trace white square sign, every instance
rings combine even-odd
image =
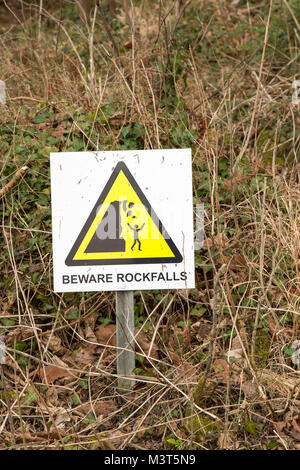
[[[51,174],[54,286],[54,292],[101,291],[194,288],[194,259],[191,149],[163,150],[51,153]]]

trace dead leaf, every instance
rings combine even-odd
[[[279,422],[275,423],[275,427],[278,433],[281,434],[286,424],[286,422],[284,421]]]
[[[115,446],[119,446],[125,441],[126,435],[126,434],[118,430],[114,430],[109,432],[105,434],[107,434],[107,441],[109,441]]]
[[[210,248],[214,246],[217,247],[221,247],[226,248],[229,243],[228,237],[224,234],[226,233],[220,233],[212,237],[206,238],[203,244],[203,247],[207,247]]]
[[[233,349],[229,350],[227,354],[228,354],[228,361],[231,362],[236,362],[242,359],[243,355],[243,351],[242,348],[238,348],[240,349]]]
[[[186,301],[188,301],[190,293],[191,290],[189,289],[180,289],[176,292]]]
[[[71,350],[67,350],[61,358],[62,361],[66,364],[70,366],[74,365],[75,363],[75,359],[73,354]]]
[[[196,366],[186,361],[184,361],[176,368],[175,375],[177,376],[177,380],[181,383],[197,383],[198,379],[198,374]]]
[[[44,210],[48,210],[50,209],[50,205],[47,206],[43,206],[37,203],[36,204],[37,209],[41,211]]]
[[[28,431],[23,432],[25,433],[17,433],[15,436],[15,442],[18,443],[24,443],[24,439],[26,443],[33,442],[34,442],[46,440],[56,440],[60,439],[64,436],[58,432],[60,431],[54,430],[50,432],[44,431],[37,432],[33,435]]]
[[[268,314],[268,323],[270,330],[272,334],[276,334],[279,330],[280,328],[276,321],[274,319],[272,315],[270,314]]]
[[[40,367],[39,371],[39,375],[43,383],[52,383],[56,381],[57,379],[65,377],[71,376],[70,372],[65,369],[63,369],[60,367],[52,365],[48,365],[44,367]]]
[[[226,432],[221,432],[219,435],[218,439],[218,443],[219,449],[233,449],[234,447],[234,442],[236,441],[231,434],[232,433]]]
[[[141,426],[137,428],[135,432],[135,435],[138,437],[142,437],[145,433],[148,428],[146,427],[148,426]]]
[[[185,348],[189,346],[190,346],[191,342],[191,330],[190,326],[187,326],[184,330],[182,336],[182,343]]]
[[[227,382],[227,379],[230,375],[230,369],[228,364],[226,360],[222,359],[216,359],[213,364],[213,368],[217,377],[221,381],[225,379],[225,382]]]
[[[268,293],[268,297],[270,300],[272,304],[272,306],[277,307],[279,306],[284,298],[284,295],[280,287],[273,286],[269,289]]]
[[[95,312],[94,314],[89,315],[84,319],[85,337],[88,340],[93,342],[97,342],[97,340],[94,332],[98,316]]]
[[[115,363],[116,356],[115,353],[111,353],[113,354],[109,354],[101,355],[99,359],[101,362],[101,364],[106,365]]]
[[[243,383],[242,382],[241,388],[243,392],[247,399],[254,399],[258,394],[257,386],[252,382],[249,380],[248,380]]]
[[[175,365],[179,365],[182,361],[182,359],[175,353],[171,351],[168,351],[168,354],[170,358]]]
[[[300,441],[300,433],[296,431],[292,430],[291,429],[290,433],[295,440]]]
[[[91,404],[90,402],[85,403],[81,405],[76,408],[77,410],[87,414],[90,412],[93,412],[98,416],[106,417],[111,415],[112,413],[116,411],[118,407],[116,403],[114,401],[110,400],[107,400],[103,401],[98,401]]]
[[[44,346],[48,346],[49,350],[55,353],[60,351],[62,349],[61,340],[58,336],[54,335],[45,335],[45,336],[42,341],[44,345]]]
[[[43,264],[41,263],[36,263],[38,264],[33,264],[29,265],[28,270],[29,273],[40,272],[42,272],[43,268]]]
[[[54,431],[55,429],[60,430],[64,430],[66,424],[70,422],[71,420],[68,410],[65,409],[61,407],[59,407],[53,412],[54,422],[50,428],[50,431]]]
[[[185,435],[179,428],[176,422],[174,421],[170,421],[169,420],[168,425],[171,429],[174,435],[178,437],[179,438],[184,438],[185,436]]]
[[[20,326],[16,328],[11,331],[5,336],[5,340],[6,344],[10,344],[14,341],[19,342],[32,336],[34,336],[34,332],[33,328]]]
[[[124,43],[124,47],[128,49],[131,49],[132,47],[132,39],[129,40]]]
[[[93,364],[91,363],[95,362],[95,357],[94,352],[96,347],[94,346],[88,346],[86,347],[80,347],[77,352],[75,358],[76,363],[83,365]]]
[[[84,324],[85,328],[88,327],[90,327],[93,331],[95,328],[98,317],[98,314],[96,313],[92,313],[94,314],[89,314],[88,316],[84,318]]]
[[[247,262],[243,255],[236,253],[230,260],[229,265],[229,269],[234,270],[239,270],[247,266]]]
[[[241,346],[239,338],[236,336],[237,337],[233,338],[231,345],[231,349],[229,350],[227,354],[228,360],[229,362],[233,362],[232,359],[234,359],[234,362],[240,361],[243,357],[243,350]]]
[[[198,341],[201,341],[208,338],[210,334],[211,328],[208,326],[199,321],[192,325],[192,331],[193,333],[196,337]]]
[[[63,121],[51,132],[51,135],[52,137],[61,138],[63,135],[64,130],[67,126],[68,125],[67,122]]]
[[[291,420],[289,424],[289,431],[292,436],[295,440],[300,441],[300,427],[297,421],[299,420],[299,417]]]
[[[85,331],[85,337],[87,341],[89,341],[93,343],[97,343],[97,338],[94,332],[90,326],[86,326]]]
[[[292,425],[295,431],[298,431],[296,432],[300,433],[300,427],[297,421],[295,420],[297,419],[293,419],[292,421]],[[297,418],[300,419],[300,416]]]
[[[116,325],[111,324],[106,326],[102,325],[98,326],[95,333],[98,342],[103,346],[105,345],[116,346]],[[151,343],[143,331],[139,331],[139,329],[135,328],[136,349],[136,353],[148,355],[150,350]],[[157,344],[153,343],[151,348],[151,352],[150,356],[155,359],[159,359]]]
[[[182,328],[179,327],[175,325],[176,326],[170,327],[172,328],[169,327],[168,337],[165,342],[165,344],[168,344],[169,348],[174,349],[178,348],[179,342],[178,343],[178,338],[181,337],[182,333]]]
[[[57,406],[58,402],[58,394],[56,389],[54,386],[47,389],[45,396],[46,398],[47,405],[51,407],[56,406]]]
[[[102,325],[98,326],[95,332],[95,335],[99,344],[103,345],[107,345],[114,346],[116,345],[116,326],[112,324],[110,324],[106,326]]]
[[[23,443],[24,441],[28,443],[31,442],[41,441],[44,438],[40,438],[42,437],[36,435],[32,435],[29,431],[24,431],[26,432],[14,434],[16,435],[14,436],[16,444],[17,443]]]
[[[159,359],[158,351],[159,349],[155,343],[154,342],[151,347],[151,345],[151,340],[150,342],[145,334],[145,333],[136,328],[135,330],[136,340],[137,345],[136,346],[136,352],[140,353],[141,352],[139,348],[141,348],[145,355],[148,356],[150,353],[150,357],[155,359]],[[150,352],[150,346],[151,350]]]

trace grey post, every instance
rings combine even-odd
[[[133,376],[133,371],[135,367],[135,356],[134,333],[134,300],[133,291],[116,291],[116,330],[117,352],[117,364],[118,384],[118,389],[121,394],[130,391],[136,382],[131,378],[124,378],[127,376]]]

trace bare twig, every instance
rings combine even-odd
[[[101,18],[105,29],[107,33],[115,51],[116,55],[119,56],[119,49],[113,35],[112,31],[108,22],[102,5],[102,1],[100,0],[98,2],[98,4]]]
[[[219,290],[218,286],[219,284],[220,278],[224,273],[227,267],[224,263],[217,272],[214,280],[213,291],[213,295],[211,299],[210,304],[212,311],[213,316],[212,323],[212,327],[210,337],[208,359],[206,366],[205,377],[206,378],[211,368],[214,356],[214,346],[216,338],[217,325],[218,319],[219,307],[217,301],[219,294]]]
[[[188,0],[182,7],[176,19],[172,32],[171,36],[170,43],[172,43],[174,38],[176,29],[181,18],[185,10],[190,4],[192,1],[193,0]]]
[[[43,9],[43,0],[40,0],[39,11],[38,28],[38,39],[37,37],[38,44],[40,42],[41,30],[42,11]]]
[[[15,175],[13,179],[8,182],[1,190],[0,188],[0,199],[10,192],[17,182],[21,179],[28,169],[28,167],[26,166],[24,166],[18,170]]]
[[[127,2],[127,0],[123,0],[123,4],[127,22],[137,43],[140,43],[139,35],[137,29],[134,24],[131,18],[128,7]]]
[[[15,432],[14,427],[11,410],[10,401],[7,391],[6,381],[3,369],[3,364],[0,364],[1,378],[2,383],[3,387],[5,400],[8,411],[8,420],[11,433],[11,439],[13,444],[15,445]]]
[[[269,10],[266,27],[265,31],[264,42],[259,72],[257,89],[256,93],[254,106],[248,131],[247,136],[240,152],[233,167],[234,172],[237,168],[248,146],[252,132],[255,117],[257,109],[259,96],[260,96],[260,85],[262,77],[263,67],[268,38],[270,24],[273,1],[274,0],[270,0]]]
[[[292,9],[286,0],[283,0],[283,1],[290,13],[294,21],[296,26],[297,26],[298,31],[300,31],[300,25]]]

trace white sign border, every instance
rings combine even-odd
[[[195,288],[194,269],[193,211],[191,149],[160,149],[154,150],[79,152],[59,152],[50,154],[52,214],[54,292],[73,292],[166,289]],[[69,252],[116,165],[120,161],[125,162],[131,172],[184,258],[181,263],[130,265],[66,266],[65,259]],[[89,282],[78,282],[84,280],[83,275],[89,275]],[[137,280],[131,280],[135,274]],[[94,282],[92,274],[96,277]],[[170,206],[174,208],[170,212]]]

